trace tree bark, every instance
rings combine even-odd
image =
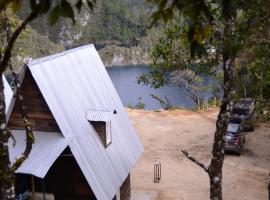
[[[222,200],[222,172],[224,157],[224,138],[226,131],[228,122],[229,114],[230,100],[230,96],[232,89],[232,84],[233,76],[232,74],[233,70],[232,69],[234,65],[235,59],[231,58],[232,59],[226,59],[223,61],[224,81],[224,91],[223,98],[217,120],[216,124],[216,128],[212,152],[212,157],[211,162],[209,166],[209,172],[208,172],[210,180],[210,200]]]
[[[165,95],[164,99],[163,99],[157,95],[151,94],[150,95],[152,98],[157,100],[160,104],[164,110],[168,110],[172,108],[173,107],[167,96]]]
[[[7,130],[6,129],[6,115],[5,110],[6,106],[5,104],[4,87],[3,83],[2,74],[1,73],[0,84],[0,181],[1,195],[0,193],[1,200],[12,199],[15,197],[13,192],[14,188],[13,180],[14,174],[10,168],[10,164],[8,148],[8,143],[9,135]]]
[[[208,173],[210,180],[210,200],[222,200],[222,177],[223,179],[222,173],[224,157],[224,137],[226,133],[228,122],[230,111],[230,107],[231,95],[233,84],[233,71],[235,63],[235,56],[228,53],[228,49],[225,49],[223,55],[223,63],[224,80],[223,78],[224,89],[223,98],[221,104],[220,109],[216,123],[216,130],[214,136],[214,140],[212,150],[212,158],[209,167],[204,167],[206,166],[195,159],[189,156],[187,152],[182,151],[185,155],[187,157],[192,161],[204,169]],[[228,30],[228,27],[225,26],[225,29]]]
[[[8,141],[11,133],[7,130],[6,123],[6,115],[5,110],[6,106],[5,104],[4,87],[2,78],[3,72],[7,69],[10,62],[11,54],[15,42],[21,33],[29,23],[33,20],[38,17],[38,12],[32,12],[28,16],[22,23],[15,31],[8,42],[7,46],[4,52],[3,57],[1,57],[0,70],[0,128],[0,189],[0,200],[11,200],[15,199],[14,176],[15,170],[18,168],[28,155],[25,155],[17,161],[15,166],[11,167],[9,157],[8,145]],[[30,148],[31,144],[29,142],[31,140],[27,140],[27,147],[24,153],[30,153]],[[27,123],[26,130],[28,133],[27,137],[31,136],[28,130],[29,128]],[[27,122],[27,118],[26,121]]]
[[[0,73],[2,74],[7,68],[11,57],[11,53],[15,42],[21,33],[29,23],[33,20],[38,17],[38,13],[32,11],[28,16],[22,23],[15,31],[12,35],[10,39],[6,48],[5,49],[3,57],[1,60],[0,67]]]
[[[220,109],[216,123],[216,129],[214,137],[214,141],[212,151],[212,158],[209,167],[209,172],[208,172],[210,180],[210,200],[222,200],[222,177],[223,179],[222,173],[224,157],[224,138],[228,124],[228,121],[230,112],[230,108],[231,96],[233,85],[233,74],[235,63],[235,57],[236,57],[235,53],[231,53],[234,47],[231,44],[234,37],[234,32],[235,20],[236,12],[232,11],[231,17],[226,20],[223,33],[224,33],[223,38],[223,46],[222,63],[223,71],[224,75],[223,82],[224,87],[223,96]]]
[[[212,158],[209,166],[208,167],[201,162],[196,159],[188,154],[189,153],[182,149],[182,153],[190,160],[199,166],[204,169],[204,171],[208,173],[210,180],[210,200],[222,200],[222,172],[224,157],[224,135],[225,135],[228,123],[230,102],[230,97],[232,88],[233,78],[233,69],[235,61],[235,56],[230,59],[224,57],[223,65],[224,75],[224,91],[223,98],[217,120],[216,125],[216,129],[214,137],[214,141],[212,151]]]
[[[268,186],[268,196],[269,200],[270,200],[270,173],[269,173]]]

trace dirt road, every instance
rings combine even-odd
[[[183,110],[163,111],[158,112],[154,111],[134,110],[128,109],[128,113],[145,147],[145,152],[131,173],[132,190],[138,197],[143,195],[145,199],[172,200],[205,200],[209,199],[209,182],[207,174],[200,168],[188,160],[181,154],[180,150],[184,149],[203,162],[208,164],[210,160],[213,137],[215,126],[217,111],[197,113]],[[270,125],[261,125],[252,134],[247,135],[243,155],[239,157],[235,155],[226,155],[223,169],[224,173],[224,182],[223,191],[225,200],[267,200],[267,180],[270,167]],[[153,183],[153,165],[156,160],[160,161],[162,165],[162,175],[160,183]]]

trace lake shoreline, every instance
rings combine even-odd
[[[163,99],[164,99],[166,95],[173,107],[181,107],[193,110],[196,106],[194,102],[180,89],[176,86],[164,86],[160,88],[155,89],[149,85],[138,84],[138,77],[142,74],[146,74],[151,71],[151,67],[148,65],[127,65],[125,66],[119,66],[107,67],[106,69],[116,89],[121,100],[126,107],[139,108],[143,108],[147,110],[154,110],[161,109],[162,107],[159,102],[151,97],[152,94],[158,96]],[[210,94],[206,93],[206,97],[210,97]]]
[[[151,62],[150,64],[144,63],[141,63],[137,64],[130,64],[116,65],[105,65],[106,68],[118,68],[133,67],[145,67],[145,66],[149,67],[153,64]]]
[[[115,45],[108,45],[103,48],[99,49],[98,52],[105,66],[116,66],[137,65],[142,65],[140,64],[148,65],[152,64],[152,60],[149,49],[146,49],[139,46],[131,47],[122,47]]]

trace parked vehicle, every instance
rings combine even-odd
[[[245,143],[245,134],[242,133],[242,130],[241,123],[234,123],[230,122],[228,125],[227,131],[224,139],[225,141],[224,149],[225,153],[228,152],[234,152],[238,154],[238,155],[242,155],[241,154],[243,148],[243,144]]]
[[[238,123],[242,122],[241,123],[244,132],[245,131],[253,131],[255,126],[255,103],[254,99],[249,98],[247,99],[241,99],[237,101],[234,102],[232,111],[230,117],[230,121],[239,121]]]

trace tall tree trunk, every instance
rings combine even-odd
[[[210,200],[222,200],[222,173],[224,157],[224,136],[226,132],[228,121],[229,116],[230,96],[232,89],[232,81],[233,77],[232,74],[233,70],[232,69],[234,65],[235,60],[236,59],[233,58],[223,61],[224,79],[224,92],[222,101],[216,124],[216,128],[212,152],[212,157],[211,162],[209,166],[208,172],[210,180]]]
[[[270,200],[270,173],[269,173],[268,186],[268,196],[269,200]]]
[[[14,191],[13,178],[14,174],[13,174],[11,169],[10,168],[10,164],[8,148],[8,143],[9,135],[6,129],[6,117],[5,110],[6,106],[5,104],[4,87],[3,83],[2,74],[1,73],[0,84],[0,180],[1,196],[1,200],[9,199],[10,198],[14,198],[14,196],[13,189]]]
[[[224,28],[223,43],[222,65],[224,74],[223,81],[224,88],[223,91],[223,96],[220,109],[216,123],[216,129],[214,137],[214,141],[212,151],[212,158],[209,166],[208,173],[210,180],[210,200],[222,200],[222,180],[223,176],[222,175],[224,156],[224,138],[228,124],[228,121],[230,112],[230,108],[231,96],[233,85],[233,74],[235,63],[235,54],[231,53],[234,47],[231,45],[233,41],[236,12],[232,10],[232,16],[226,20]]]
[[[19,158],[16,162],[16,166],[12,166],[9,159],[8,142],[10,134],[6,127],[6,115],[5,110],[6,106],[5,104],[4,87],[2,77],[4,72],[8,67],[10,60],[13,47],[17,39],[21,33],[29,23],[33,20],[38,17],[38,12],[31,12],[28,16],[22,23],[15,31],[11,36],[5,49],[4,53],[1,57],[0,68],[0,200],[11,200],[15,199],[14,176],[15,170],[23,163],[24,158],[28,156],[26,153],[23,158]],[[33,145],[27,141],[27,147],[31,147]],[[30,152],[29,148],[26,148],[28,155]]]

